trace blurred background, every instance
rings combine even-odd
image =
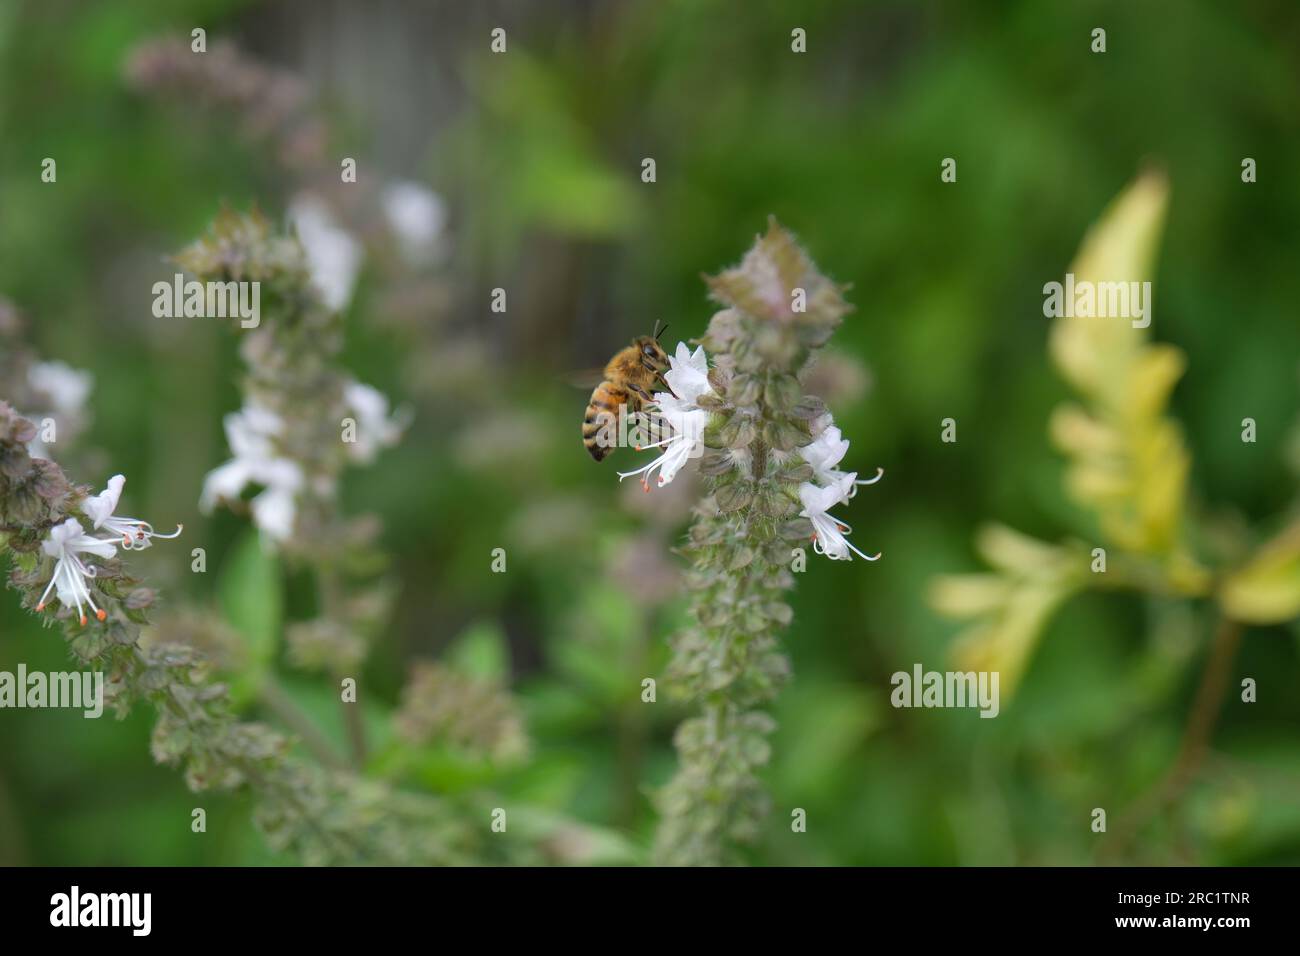
[[[813,377],[853,445],[846,467],[887,477],[853,502],[854,541],[883,562],[812,562],[793,595],[794,622],[782,639],[796,676],[780,697],[768,784],[776,810],[751,860],[771,864],[1087,864],[1096,860],[1091,808],[1124,808],[1150,789],[1172,762],[1195,688],[1210,621],[1196,606],[1113,594],[1076,597],[1052,619],[1016,695],[991,722],[970,711],[893,710],[887,700],[893,671],[944,668],[955,627],[930,611],[925,594],[934,574],[976,569],[972,533],[991,518],[1050,540],[1088,532],[1088,518],[1061,493],[1062,460],[1046,439],[1047,415],[1067,392],[1047,360],[1041,286],[1062,275],[1089,224],[1147,161],[1165,166],[1173,192],[1155,286],[1154,336],[1186,350],[1190,366],[1173,399],[1193,454],[1193,505],[1224,524],[1272,528],[1294,500],[1300,463],[1300,273],[1298,269],[1300,9],[1285,0],[1043,3],[677,2],[300,2],[22,0],[0,4],[0,293],[25,314],[28,346],[94,376],[82,431],[58,460],[88,485],[125,471],[129,512],[187,528],[181,547],[132,558],[169,606],[243,626],[251,600],[274,629],[296,617],[295,581],[261,594],[246,519],[196,510],[203,475],[228,457],[221,417],[239,407],[237,338],[218,321],[154,319],[151,285],[176,271],[165,259],[201,233],[222,204],[259,207],[278,224],[310,208],[362,249],[344,293],[350,370],[415,412],[406,439],[345,481],[348,508],[378,515],[400,590],[364,672],[368,718],[381,745],[414,661],[442,657],[511,687],[529,746],[504,757],[450,749],[429,755],[403,782],[442,793],[484,787],[648,843],[656,820],[647,794],[673,772],[674,703],[641,704],[640,679],[659,674],[685,610],[673,548],[699,489],[683,478],[649,496],[614,475],[640,462],[625,449],[598,466],[582,450],[578,426],[589,394],[569,382],[662,319],[673,342],[702,334],[711,311],[699,276],[733,263],[775,213],[856,305]],[[256,864],[293,862],[265,848],[240,797],[188,794],[179,775],[149,758],[150,713],[144,707],[120,723],[51,710],[0,713],[0,864]],[[1237,669],[1271,681],[1255,706],[1226,708],[1213,740],[1222,760],[1126,852],[1125,862],[1300,863],[1300,630],[1294,624],[1248,632]],[[64,642],[8,600],[0,602],[0,670],[66,668]],[[282,686],[341,741],[327,685],[284,665]],[[190,834],[190,807],[208,808],[208,834]],[[207,30],[203,64],[188,55],[193,28]],[[509,573],[489,574],[492,547],[507,549]],[[785,825],[793,806],[809,811],[806,835]],[[358,183],[340,184],[340,158],[357,159]],[[191,574],[189,548],[207,550],[208,573]],[[939,442],[943,418],[959,420],[958,443]],[[958,182],[940,183],[942,158],[957,158]],[[1258,183],[1241,183],[1242,158],[1258,160]],[[791,53],[792,28],[807,30],[807,54]],[[1244,416],[1258,421],[1257,443],[1240,442]],[[1089,50],[1095,26],[1107,29],[1107,53]],[[57,159],[57,183],[40,181],[43,158]],[[490,52],[494,27],[506,29],[507,53]],[[490,310],[492,289],[507,289],[507,311]],[[644,157],[656,159],[656,182],[641,182]]]

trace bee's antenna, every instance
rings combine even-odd
[[[661,328],[659,326],[659,322],[657,319],[653,336],[653,337],[657,342],[661,335],[666,331],[668,327],[666,324]]]

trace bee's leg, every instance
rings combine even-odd
[[[643,358],[642,365],[647,371],[654,373],[654,380],[663,384],[664,390],[676,397],[676,394],[666,380],[663,370],[647,362]],[[644,390],[637,389],[643,395],[645,395]]]
[[[635,384],[628,385],[630,391],[637,395],[641,403],[648,404],[652,402],[652,397],[646,390],[639,385]]]

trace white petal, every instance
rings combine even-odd
[[[334,311],[341,311],[350,302],[362,259],[362,248],[349,232],[337,226],[327,205],[316,197],[304,196],[294,201],[289,210],[289,219],[293,224],[304,250],[313,282],[325,306]]]
[[[54,573],[54,586],[56,595],[61,604],[68,608],[72,608],[76,606],[78,596],[73,575],[78,574],[73,568],[70,561],[63,559],[56,566]]]
[[[701,345],[692,355],[685,343],[679,342],[675,354],[669,357],[669,370],[663,375],[670,388],[683,403],[694,404],[703,393],[712,391],[707,375],[708,369],[707,358]]]
[[[276,436],[282,434],[284,429],[284,422],[281,416],[260,404],[253,402],[245,405],[240,412],[243,422],[250,431],[259,436]]]
[[[813,466],[819,478],[826,484],[839,477],[834,473],[835,468],[844,457],[849,447],[849,441],[841,439],[841,433],[838,427],[832,425],[824,429],[813,442],[799,450],[802,457]]]
[[[87,498],[82,505],[82,510],[92,521],[94,527],[98,529],[103,525],[104,521],[113,515],[118,505],[125,480],[124,476],[119,474],[109,479],[106,489],[98,495]]]
[[[799,488],[799,495],[804,508],[804,514],[811,518],[823,514],[840,502],[840,495],[836,486],[824,488],[809,482],[803,482]]]
[[[409,181],[391,183],[384,189],[381,199],[384,212],[390,228],[398,240],[403,257],[413,266],[431,262],[435,255],[437,242],[443,231],[447,217],[446,205],[439,195],[421,184]]]
[[[116,553],[116,548],[113,542],[99,539],[85,534],[82,525],[75,519],[69,518],[50,530],[48,538],[41,545],[46,554],[60,560],[69,554],[90,553],[106,558],[112,558]]]
[[[390,417],[390,402],[383,393],[371,386],[353,380],[344,387],[344,402],[356,417],[356,441],[350,444],[348,450],[351,457],[363,463],[368,463],[376,457],[380,449],[392,446],[399,441],[406,424],[404,415],[400,414]]]
[[[388,399],[377,388],[353,380],[344,387],[344,400],[349,407],[356,412],[359,419],[369,422],[384,421],[387,417],[389,406]]]
[[[54,410],[64,413],[74,413],[82,409],[93,387],[93,378],[90,373],[75,369],[63,362],[52,361],[34,363],[28,370],[28,382],[31,388],[47,396],[54,406]]]
[[[709,414],[701,410],[694,410],[675,417],[671,422],[677,436],[667,448],[660,470],[660,484],[666,484],[672,481],[678,471],[691,459],[701,457],[703,450],[702,435]]]
[[[62,523],[51,528],[48,537],[42,544],[42,548],[48,556],[56,558],[62,557],[68,541],[81,536],[83,532],[82,526],[76,519],[68,518]]]
[[[294,494],[304,486],[304,478],[302,468],[298,463],[286,458],[276,458],[260,464],[253,472],[252,480],[259,483]]]
[[[812,520],[817,533],[817,542],[820,546],[820,550],[828,557],[835,560],[851,559],[849,546],[846,538],[835,521],[827,516],[821,515]]]
[[[693,353],[684,342],[679,342],[673,355],[670,360],[676,367],[687,368],[692,368],[697,371],[708,373],[707,357],[702,346],[698,346]]]
[[[288,539],[292,534],[296,511],[296,504],[293,492],[283,488],[271,487],[254,498],[251,503],[252,516],[257,527],[273,540],[280,542]]]
[[[87,535],[83,535],[69,542],[68,549],[77,553],[90,553],[108,560],[116,555],[116,545],[111,541],[95,538]]]
[[[837,472],[832,483],[828,485],[828,489],[833,489],[838,496],[836,503],[846,503],[856,492],[855,484],[856,478],[856,473],[845,473]]]
[[[209,513],[218,501],[237,499],[251,479],[249,466],[244,460],[234,459],[209,472],[204,481],[199,506],[202,512]]]

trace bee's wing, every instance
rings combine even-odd
[[[600,368],[591,368],[572,372],[563,377],[571,386],[589,391],[593,389],[604,380],[604,370]]]

